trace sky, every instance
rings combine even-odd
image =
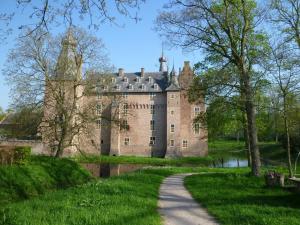
[[[136,23],[135,21],[115,13],[118,24],[124,24],[125,26],[118,26],[107,23],[101,26],[99,30],[91,30],[95,36],[103,40],[111,62],[116,68],[124,68],[125,72],[135,72],[140,71],[140,67],[144,67],[146,72],[158,71],[159,67],[158,59],[161,55],[163,39],[159,35],[154,29],[154,20],[158,14],[159,10],[163,10],[163,6],[167,0],[151,0],[142,5],[139,11],[139,15],[142,20]],[[0,106],[5,110],[9,108],[10,102],[9,94],[10,86],[6,82],[3,76],[2,72],[9,50],[13,48],[15,44],[18,30],[17,28],[23,23],[29,21],[25,10],[21,13],[17,14],[11,25],[14,29],[13,34],[9,36],[5,42],[0,43]],[[181,67],[182,69],[184,61],[189,61],[193,64],[200,60],[195,52],[187,52],[177,48],[178,49],[168,47],[164,47],[164,53],[168,60],[169,67],[175,66],[176,72]],[[9,0],[1,0],[0,13],[3,12],[13,11],[15,6],[15,1]],[[59,29],[57,32],[61,32]]]

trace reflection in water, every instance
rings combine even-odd
[[[83,163],[82,166],[86,169],[95,177],[107,178],[111,176],[116,176],[120,175],[124,173],[131,172],[139,169],[143,167],[143,165],[131,164],[120,164],[100,163]]]
[[[220,168],[232,168],[247,167],[248,165],[248,161],[246,159],[232,158],[226,159],[222,158],[220,159],[212,162],[211,167]]]

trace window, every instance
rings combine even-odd
[[[136,80],[136,82],[140,83],[141,82],[141,78],[139,77],[137,77]]]
[[[182,142],[182,146],[183,148],[187,148],[188,146],[188,141],[187,140],[183,140]]]
[[[174,110],[171,110],[171,115],[174,115]]]
[[[101,115],[102,111],[102,105],[97,105],[96,108],[96,113],[97,115]]]
[[[142,91],[143,90],[145,90],[145,85],[143,83],[141,86]]]
[[[149,77],[149,83],[153,83],[153,78],[151,77]]]
[[[150,137],[150,140],[149,145],[151,146],[155,145],[155,137]]]
[[[116,79],[115,78],[111,78],[111,83],[115,83],[116,81]]]
[[[158,85],[156,84],[154,84],[154,89],[157,90],[158,90]]]
[[[200,114],[200,107],[195,107],[194,110],[194,115],[196,116]]]
[[[155,122],[156,121],[152,120],[150,122],[150,130],[154,130],[154,126]]]
[[[171,124],[170,127],[170,132],[173,133],[174,133],[175,129],[175,125],[173,124]]]
[[[96,120],[97,129],[100,129],[101,127],[101,119],[97,119],[99,120]]]
[[[109,88],[107,86],[103,86],[103,90],[107,90]]]
[[[128,78],[126,77],[125,76],[123,81],[126,83],[128,83]]]
[[[174,140],[172,138],[170,141],[170,146],[173,147],[174,147]]]
[[[194,125],[194,134],[199,134],[200,132],[200,125],[201,124],[197,123],[195,124]]]
[[[130,141],[131,140],[127,137],[125,138],[124,139],[124,145],[127,146],[129,145]]]
[[[125,130],[129,130],[128,120],[127,122],[127,120],[123,120],[120,125],[120,130],[124,129]]]
[[[128,113],[128,105],[126,102],[123,106],[123,111],[124,115],[127,115]]]
[[[120,90],[120,85],[117,85],[115,86],[116,90]]]
[[[150,105],[150,112],[151,114],[155,114],[155,105]]]
[[[128,93],[123,93],[122,96],[126,101],[128,98]]]
[[[133,90],[133,85],[131,84],[129,84],[128,88],[129,90]]]
[[[149,95],[150,95],[150,100],[154,100],[154,98],[156,94],[151,92]]]
[[[174,94],[171,94],[170,97],[172,99],[174,99]]]

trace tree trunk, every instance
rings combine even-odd
[[[289,125],[287,115],[287,108],[286,99],[286,95],[284,95],[283,99],[284,109],[283,113],[284,121],[285,130],[286,140],[287,143],[286,144],[287,151],[288,163],[289,176],[290,178],[293,177],[292,165],[291,158],[290,140],[289,127]]]
[[[251,153],[252,163],[251,167],[252,169],[252,175],[256,176],[260,176],[260,166],[261,168],[260,154],[258,144],[256,125],[255,112],[255,107],[253,103],[253,92],[250,83],[250,77],[248,73],[243,70],[242,78],[243,82],[242,87],[243,85],[242,91],[244,91],[245,95],[245,106],[247,118],[247,126],[249,141],[248,139]]]
[[[247,118],[246,118],[247,116],[245,112],[243,112],[243,128],[245,143],[245,149],[247,157],[248,163],[248,167],[251,167],[252,161],[251,157],[251,153],[249,141],[249,138],[247,126]]]

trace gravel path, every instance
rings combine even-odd
[[[183,181],[186,176],[193,175],[191,174],[178,174],[169,177],[165,179],[160,188],[159,207],[159,211],[164,221],[164,225],[219,225],[214,218],[208,214],[208,212],[195,201],[187,190],[184,186]]]

